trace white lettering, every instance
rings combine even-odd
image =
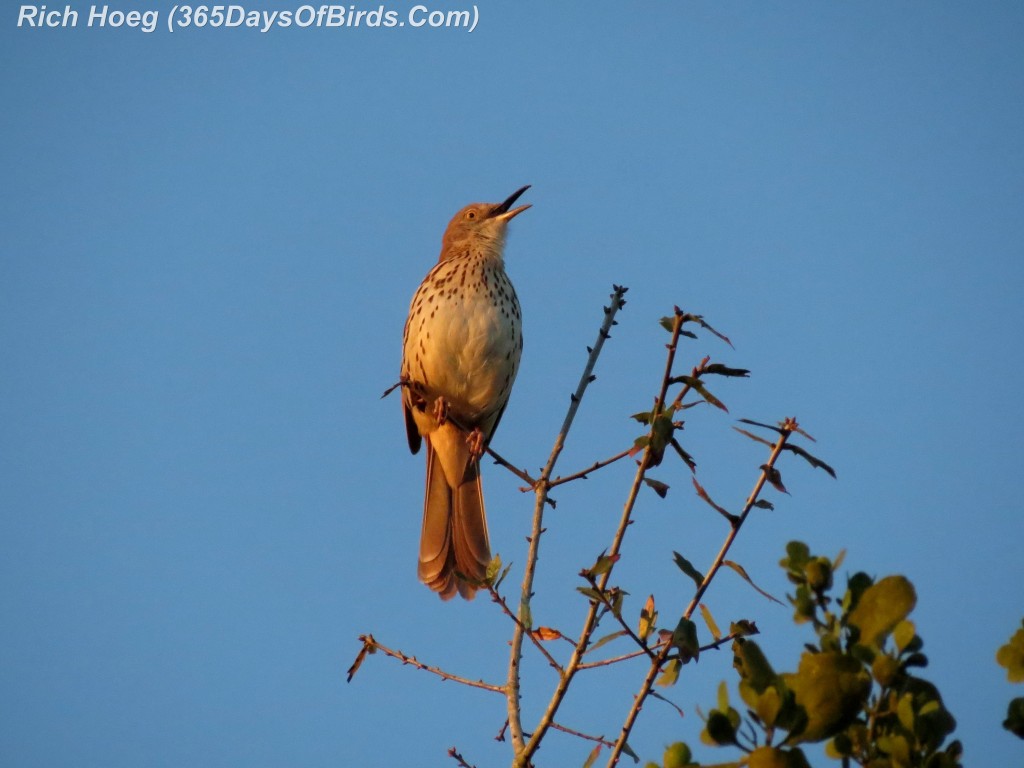
[[[78,20],[78,12],[68,5],[62,10],[48,10],[45,5],[38,6],[22,5],[19,9],[17,26],[38,27],[76,27]]]

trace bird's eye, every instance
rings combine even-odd
[[[470,210],[465,214],[465,218],[468,220],[474,220],[476,217],[476,211],[472,210]]]

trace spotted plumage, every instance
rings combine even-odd
[[[479,454],[489,442],[505,408],[517,373],[523,345],[520,307],[516,293],[504,269],[503,252],[508,221],[531,206],[510,207],[528,187],[524,187],[499,204],[472,204],[460,210],[450,222],[443,238],[439,261],[423,280],[412,300],[404,334],[402,367],[403,401],[408,441],[413,454],[426,443],[426,487],[418,571],[420,579],[446,600],[458,593],[472,599],[491,559],[479,468]]]

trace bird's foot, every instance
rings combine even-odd
[[[479,460],[482,456],[485,450],[484,435],[478,426],[466,435],[466,441],[472,460]]]
[[[448,403],[440,396],[435,399],[433,406],[432,414],[439,427],[442,426],[447,422],[448,414]]]

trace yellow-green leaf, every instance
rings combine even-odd
[[[997,662],[1007,669],[1008,680],[1015,683],[1024,682],[1024,628],[1016,631],[1007,644],[999,648],[996,657]]]
[[[657,620],[657,612],[655,608],[655,603],[653,595],[650,595],[647,600],[641,612],[638,635],[642,641],[646,641],[654,627]]]
[[[710,610],[706,606],[705,604],[701,603],[699,607],[700,607],[701,614],[711,634],[716,641],[721,638],[721,633],[711,614]]]
[[[916,605],[916,594],[913,586],[909,580],[902,576],[887,576],[871,586],[861,595],[860,599],[848,618],[849,623],[860,629],[860,643],[867,645],[879,645],[898,623],[905,619]]]

